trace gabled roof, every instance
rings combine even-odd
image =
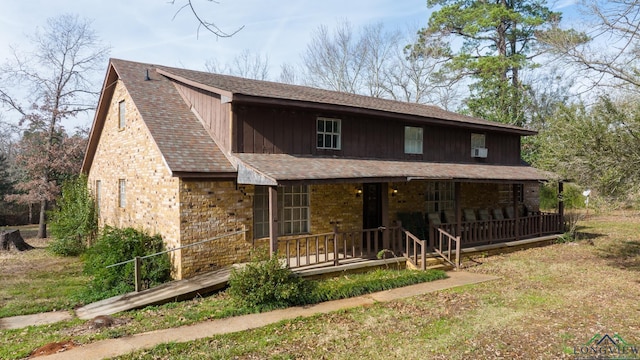
[[[88,172],[91,166],[117,80],[121,80],[126,88],[171,172],[177,175],[184,173],[196,174],[201,173],[211,176],[233,176],[235,169],[184,101],[172,81],[157,73],[155,66],[134,62],[111,59],[90,136],[89,143],[82,168],[82,172]],[[146,79],[147,70],[150,80]]]
[[[444,110],[436,106],[404,102],[302,86],[249,79],[225,75],[215,74],[184,69],[158,66],[159,72],[166,76],[187,84],[228,97],[230,101],[271,103],[293,105],[298,104],[307,108],[311,107],[315,104],[321,105],[324,110],[329,106],[345,108],[352,112],[366,113],[392,117],[410,117],[413,121],[422,122],[440,123],[444,125],[454,126],[458,125],[470,128],[480,128],[497,131],[506,131],[524,135],[535,135],[534,131],[511,125],[489,121]]]
[[[82,170],[87,174],[93,161],[117,80],[123,82],[171,173],[176,176],[236,177],[242,183],[275,185],[304,181],[310,182],[351,181],[407,181],[413,179],[430,179],[504,181],[531,181],[547,179],[554,175],[526,166],[507,166],[476,164],[453,164],[367,159],[328,158],[279,154],[237,154],[225,153],[212,138],[178,92],[174,82],[179,82],[221,95],[222,102],[279,104],[289,106],[328,108],[347,112],[383,116],[411,121],[507,132],[522,135],[533,135],[534,131],[457,114],[432,106],[401,102],[306,87],[255,80],[115,59],[111,58],[91,132]]]

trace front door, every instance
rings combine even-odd
[[[382,204],[381,183],[372,183],[366,184],[363,184],[363,229],[373,229],[382,226]]]

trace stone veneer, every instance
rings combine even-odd
[[[121,228],[130,227],[143,230],[151,234],[161,234],[168,248],[180,246],[180,232],[178,197],[179,179],[172,177],[146,126],[121,81],[118,81],[109,108],[92,165],[88,174],[89,186],[95,193],[96,181],[100,180],[99,222],[101,226],[108,225]],[[126,114],[126,126],[119,130],[119,104],[121,100],[125,100]],[[126,180],[125,207],[119,207],[119,179]],[[179,257],[174,257],[175,276],[180,278],[180,266]]]

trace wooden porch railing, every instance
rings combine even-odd
[[[452,265],[457,269],[461,268],[460,267],[460,259],[461,239],[459,235],[455,237],[449,233],[441,229],[437,229],[438,235],[438,240],[434,249],[435,252]],[[455,247],[455,256],[452,261],[453,250],[452,243]]]
[[[466,247],[478,245],[489,244],[518,240],[547,235],[561,233],[564,225],[560,214],[542,213],[536,213],[536,214],[516,219],[492,220],[485,221],[463,222],[460,227],[454,223],[447,223],[429,227],[429,246],[435,248],[440,229],[454,236],[459,236],[461,240],[461,246]]]
[[[334,261],[335,253],[335,246],[336,234],[332,232],[321,234],[304,236],[294,238],[278,239],[280,249],[284,248],[285,259],[287,267],[298,267]]]
[[[426,270],[426,261],[427,241],[420,239],[410,232],[400,227],[400,235],[404,242],[403,254],[408,261],[410,261],[417,268],[419,263],[421,270]]]

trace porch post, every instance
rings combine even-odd
[[[514,232],[515,240],[517,241],[519,240],[520,224],[520,218],[518,208],[518,184],[514,183],[512,185],[513,205],[514,213],[515,227]]]
[[[270,257],[273,257],[277,251],[278,247],[278,192],[276,186],[269,186],[268,190],[269,204],[269,233],[270,245],[269,249],[270,253]]]
[[[462,220],[461,197],[461,183],[459,182],[455,182],[454,185],[455,208],[456,216],[456,220],[457,226],[456,235],[460,237],[462,240]]]
[[[564,231],[563,227],[564,221],[564,204],[563,187],[564,183],[560,180],[558,183],[558,213],[560,217],[560,227],[559,231]]]
[[[389,248],[390,244],[389,229],[389,190],[388,183],[382,183],[381,186],[381,222],[383,227],[385,227],[385,230],[383,230],[383,249],[390,250],[394,250]]]

